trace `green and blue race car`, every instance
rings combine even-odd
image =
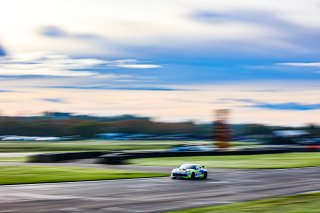
[[[195,164],[184,164],[172,170],[171,174],[171,178],[174,179],[178,178],[191,179],[206,179],[208,175],[208,171],[202,166]]]

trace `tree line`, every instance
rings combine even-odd
[[[214,125],[209,123],[207,124],[197,124],[193,122],[175,122],[177,123],[159,122],[153,121],[151,118],[128,115],[105,117],[99,117],[83,115],[73,115],[69,113],[50,113],[46,112],[43,116],[21,117],[16,117],[0,116],[0,135],[42,136],[79,136],[83,138],[93,138],[96,134],[105,133],[150,134],[155,135],[185,134],[205,138],[212,138],[214,131]],[[279,129],[305,129],[320,137],[320,130],[319,126],[313,125],[297,128],[290,127],[270,126],[259,124],[240,124],[236,125],[231,125],[233,136],[257,135],[270,134],[272,130]]]

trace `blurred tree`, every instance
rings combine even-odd
[[[75,135],[79,135],[84,138],[91,138],[95,136],[96,134],[100,133],[100,127],[99,123],[95,122],[84,122],[86,123],[81,123],[74,126]]]
[[[271,134],[272,130],[271,131],[270,127],[260,124],[247,124],[240,130],[239,134],[242,135],[256,135]]]

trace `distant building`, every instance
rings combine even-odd
[[[273,136],[272,137],[272,143],[277,144],[308,144],[317,143],[318,139],[314,138],[311,134],[311,133],[305,130],[275,130],[277,131],[272,131]]]
[[[66,119],[72,117],[73,115],[72,113],[64,112],[44,112],[44,117],[46,117],[52,119]]]
[[[123,140],[127,139],[127,134],[121,133],[100,133],[102,134],[97,134],[96,137],[100,139],[109,140]]]

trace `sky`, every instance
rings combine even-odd
[[[2,115],[37,115],[44,111],[56,111],[105,116],[128,114],[150,116],[159,121],[184,121],[207,122],[214,120],[214,110],[227,108],[231,110],[230,123],[256,123],[298,126],[313,123],[320,124],[320,0],[299,1],[295,0],[271,0],[263,2],[254,0],[69,0],[0,0],[0,111]]]

